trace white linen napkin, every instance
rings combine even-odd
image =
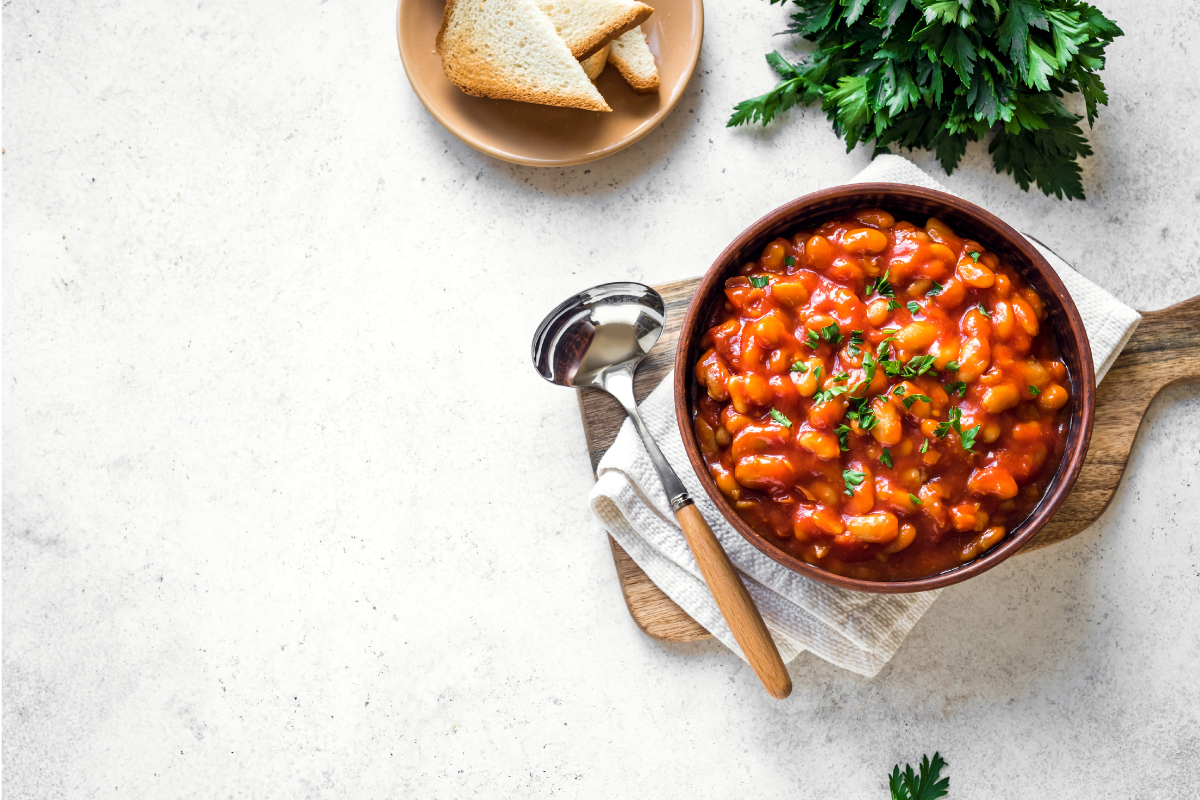
[[[887,595],[853,592],[818,583],[789,570],[760,552],[723,520],[700,485],[685,454],[675,418],[671,386],[673,374],[669,374],[640,407],[645,423],[738,569],[786,663],[806,649],[838,666],[869,677],[876,675],[898,649],[906,636],[939,594],[940,590],[916,594]],[[744,658],[707,588],[666,499],[657,475],[630,421],[626,420],[617,438],[598,465],[598,480],[588,500],[594,513],[615,540],[671,599],[730,649]],[[1104,290],[1086,280],[1055,255],[1038,247],[1065,283],[1080,312],[1091,343],[1097,381],[1102,378],[1140,321],[1140,316]],[[886,182],[910,184],[948,191],[902,156],[882,155],[858,175],[853,182]]]

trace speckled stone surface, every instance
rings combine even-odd
[[[731,104],[772,85],[763,57],[787,12],[759,1],[710,2],[700,68],[677,112],[635,148],[585,167],[547,171],[501,164],[462,145],[423,111],[400,69],[390,2],[8,2],[3,6],[3,787],[7,798],[326,797],[710,797],[883,798],[890,766],[939,749],[949,762],[953,798],[1184,798],[1200,793],[1200,589],[1195,502],[1200,496],[1200,388],[1176,386],[1151,407],[1118,496],[1095,527],[1066,544],[1016,559],[943,595],[882,674],[868,681],[804,654],[792,664],[794,697],[772,702],[743,663],[718,645],[665,646],[640,634],[625,612],[605,539],[584,503],[591,480],[574,396],[544,384],[529,366],[528,343],[540,315],[575,290],[613,278],[658,282],[699,274],[739,229],[785,199],[853,177],[868,155],[848,154],[815,108],[764,131],[724,129]],[[1084,203],[1028,195],[991,170],[982,144],[946,184],[1044,241],[1131,306],[1152,310],[1200,292],[1199,92],[1193,79],[1200,11],[1192,2],[1101,2],[1125,30],[1103,75],[1113,98],[1092,133]]]

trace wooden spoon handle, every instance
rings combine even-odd
[[[777,699],[785,699],[791,694],[792,686],[790,676],[759,612],[723,548],[694,503],[689,503],[675,513],[706,583],[731,631],[750,664],[769,693]]]

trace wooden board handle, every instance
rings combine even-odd
[[[791,694],[792,686],[790,676],[759,612],[731,562],[710,527],[694,504],[689,504],[677,511],[676,516],[707,585],[732,633],[752,667],[769,693],[777,699],[785,699]]]

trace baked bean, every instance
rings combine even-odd
[[[933,218],[922,229],[877,209],[864,209],[773,241],[725,282],[725,300],[700,338],[694,377],[692,433],[713,479],[739,515],[778,546],[802,560],[845,575],[874,580],[907,580],[948,570],[992,548],[1034,508],[1056,471],[1049,459],[1064,449],[1070,377],[1057,354],[1041,298],[1007,262]],[[891,292],[875,284],[887,269]]]
[[[832,261],[836,252],[832,243],[826,237],[815,235],[806,242],[805,249],[805,261],[811,267],[818,270],[827,268]]]
[[[1020,395],[1015,385],[1005,383],[987,389],[984,393],[981,401],[984,408],[992,414],[998,414],[1016,405],[1020,400]]]
[[[871,408],[875,411],[877,422],[871,430],[872,437],[882,445],[893,445],[899,442],[902,434],[901,423],[899,412],[893,404],[887,401],[877,398],[871,403]]]
[[[1006,469],[999,467],[987,467],[973,471],[967,482],[967,486],[970,491],[979,495],[990,495],[1005,499],[1015,497],[1018,491],[1017,485],[1011,473]]]
[[[965,563],[976,558],[992,548],[1004,539],[1005,528],[1001,526],[996,526],[987,529],[971,540],[962,550],[960,556],[960,562]]]
[[[911,545],[916,536],[917,530],[915,526],[909,523],[899,524],[898,536],[881,551],[886,554],[894,554],[899,552]]]
[[[914,321],[902,329],[895,335],[897,346],[907,350],[923,350],[930,346],[938,337],[939,331],[937,326],[928,322]]]
[[[790,249],[789,243],[783,239],[776,239],[768,244],[761,255],[760,262],[765,270],[772,272],[780,271],[784,264],[784,260]]]
[[[991,287],[995,281],[995,274],[984,265],[976,262],[968,256],[957,264],[956,275],[967,285],[973,288],[984,289]]]
[[[873,255],[880,253],[889,246],[889,239],[880,231],[870,228],[859,228],[848,232],[843,236],[841,244],[847,252],[858,254],[868,253]]]
[[[832,460],[839,457],[840,451],[838,440],[835,436],[815,430],[808,430],[800,434],[798,441],[801,446],[821,459],[826,460]]]
[[[1057,384],[1052,384],[1043,389],[1038,398],[1038,405],[1048,411],[1056,411],[1061,408],[1067,403],[1069,398],[1065,389],[1061,386]]]
[[[1027,334],[1032,337],[1037,336],[1040,328],[1038,319],[1034,310],[1023,297],[1013,297],[1011,303],[1016,320]]]
[[[881,326],[885,323],[890,312],[888,308],[888,300],[882,298],[878,298],[870,303],[867,307],[867,317],[869,322],[877,327]]]
[[[899,522],[895,515],[885,511],[880,511],[862,515],[849,517],[845,522],[847,532],[859,540],[879,544],[886,544],[896,539],[899,531]]]
[[[771,295],[790,308],[796,308],[802,306],[808,301],[810,294],[808,289],[801,280],[781,280],[771,283]]]
[[[734,473],[738,483],[747,488],[774,491],[786,489],[794,482],[796,475],[795,470],[787,456],[781,455],[760,455],[742,458],[735,464]]]
[[[894,217],[889,213],[880,209],[863,209],[856,212],[853,216],[860,223],[873,226],[877,228],[891,228],[895,223]]]

